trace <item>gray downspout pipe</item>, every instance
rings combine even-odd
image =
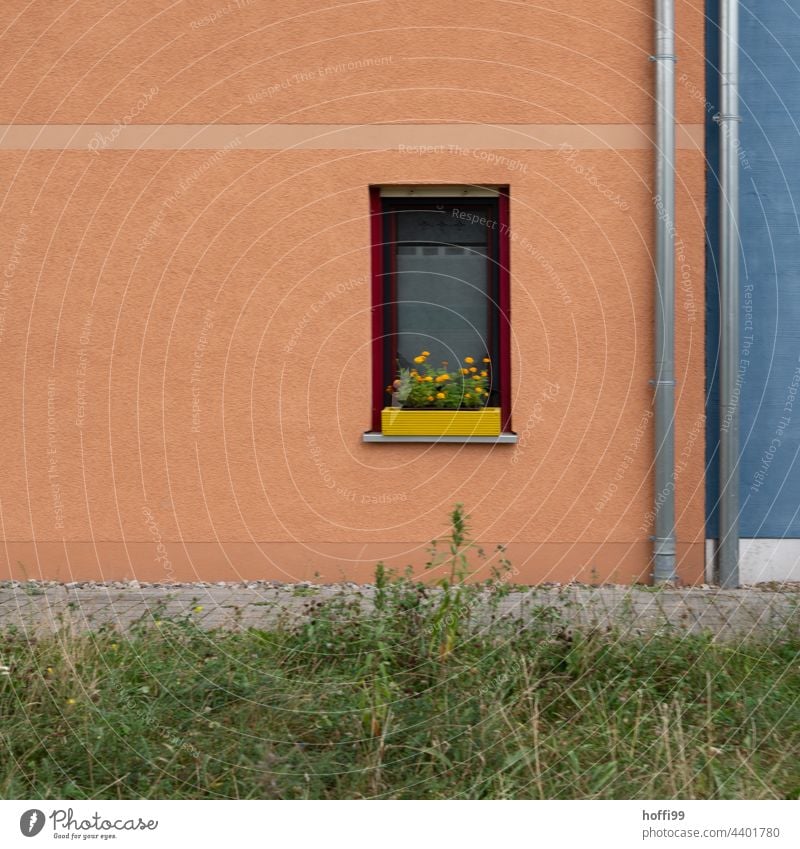
[[[677,579],[676,566],[675,497],[674,489],[675,455],[674,421],[675,393],[674,366],[675,276],[674,240],[675,236],[675,62],[674,41],[675,7],[674,0],[655,0],[655,52],[652,58],[655,63],[656,161],[655,187],[656,241],[655,354],[654,402],[655,453],[655,519],[653,560],[654,564],[653,577],[655,583],[673,582]]]
[[[736,587],[739,583],[739,401],[738,368],[740,354],[739,323],[739,258],[738,235],[739,182],[738,165],[739,129],[739,82],[738,77],[739,15],[738,0],[720,0],[720,112],[717,118],[720,129],[720,424],[720,468],[718,578],[722,587]]]
[[[720,241],[719,252],[720,349],[719,518],[719,545],[717,550],[719,566],[719,584],[724,587],[739,587],[739,286],[739,5],[738,0],[720,0],[720,107],[719,116]]]

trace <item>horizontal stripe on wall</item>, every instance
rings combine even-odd
[[[603,149],[626,150],[648,149],[653,145],[654,129],[652,125],[628,124],[518,124],[494,125],[472,124],[381,124],[359,125],[320,124],[221,124],[217,125],[163,124],[96,125],[82,124],[0,124],[0,150],[92,150],[99,153],[111,150],[164,150],[237,148],[250,150],[317,149],[390,150],[418,154],[451,152],[455,149],[491,149],[546,150],[568,145],[576,149]],[[676,144],[679,149],[702,151],[704,143],[703,124],[678,124],[676,128]]]
[[[0,580],[110,581],[136,579],[149,582],[236,581],[266,580],[332,583],[343,581],[373,582],[378,560],[401,573],[410,565],[426,580],[438,580],[450,567],[446,564],[429,571],[426,566],[430,554],[427,543],[211,542],[163,541],[164,552],[160,558],[154,542],[99,541],[95,542],[49,541],[5,542],[0,549]],[[508,543],[500,554],[496,543],[483,543],[483,549],[492,553],[470,577],[478,581],[490,578],[492,567],[501,567],[500,556],[512,563],[511,582],[522,584],[571,581],[625,583],[650,582],[652,543],[644,542]],[[677,544],[678,572],[685,583],[692,584],[704,581],[704,542]]]

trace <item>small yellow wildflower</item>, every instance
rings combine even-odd
[[[467,398],[471,398],[472,397],[470,393],[465,393],[465,397]]]
[[[198,613],[203,611],[204,607],[202,605],[198,605],[193,608],[193,609],[195,613]]]
[[[466,368],[462,368],[461,371],[462,375],[466,375],[469,373],[469,369]]]
[[[430,394],[427,398],[428,401],[433,401],[434,399],[435,398],[431,395]]]
[[[465,357],[464,362],[468,364],[470,364],[474,363],[474,359],[471,357]]]
[[[488,376],[488,372],[487,371],[484,371],[480,372],[480,374],[482,377],[486,377]]]
[[[424,358],[426,357],[421,355],[414,358],[414,362],[418,364],[424,363],[426,358]]]
[[[450,375],[446,373],[445,373],[436,377],[436,382],[440,383],[446,381],[450,379]]]
[[[491,361],[489,357],[484,357],[482,361],[485,363],[490,363]]]
[[[430,352],[428,351],[423,351],[422,354],[422,356],[426,357],[430,356]]]
[[[426,382],[432,382],[433,380],[432,376],[429,375],[424,378],[425,383]]]
[[[73,698],[69,698],[65,701],[68,705],[72,705],[76,704],[76,700]]]
[[[472,377],[475,380],[481,380],[481,376],[477,374],[473,374]]]
[[[118,644],[116,643],[112,643],[110,646],[110,647],[113,651],[117,651],[118,649]]]
[[[416,382],[419,383],[423,382],[423,378],[419,376],[416,376],[415,379]]]
[[[445,393],[440,392],[436,394],[436,398],[439,399],[445,399],[446,396]]]

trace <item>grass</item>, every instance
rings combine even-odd
[[[456,522],[449,547],[439,560],[451,568],[436,593],[377,568],[376,610],[366,618],[350,597],[319,606],[304,624],[267,631],[207,632],[188,621],[145,622],[123,635],[110,629],[30,641],[12,630],[4,633],[1,653],[10,673],[0,679],[0,795],[4,798],[767,798],[800,797],[800,645],[794,638],[721,645],[708,638],[671,635],[637,639],[554,631],[551,624],[502,621],[478,627],[473,614],[478,596],[499,599],[509,586],[499,576],[481,589],[461,582],[471,549]]]

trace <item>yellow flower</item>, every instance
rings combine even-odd
[[[476,374],[473,374],[472,376],[474,380],[481,380],[481,379],[480,375]]]
[[[436,394],[436,398],[439,399],[445,399],[446,396],[445,393],[439,392]]]
[[[433,380],[432,376],[429,375],[424,378],[425,383],[426,382],[432,382]]]
[[[477,372],[477,368],[473,366],[468,370],[472,373],[473,373]]]
[[[433,401],[434,399],[435,398],[431,395],[427,397],[428,402],[429,401]]]
[[[480,374],[482,377],[486,377],[488,376],[488,372],[487,371],[484,371],[480,372]]]
[[[424,363],[426,358],[424,358],[426,357],[421,355],[414,358],[414,362],[418,364]]]
[[[471,394],[469,393],[465,393],[465,397],[467,398],[471,398]]]
[[[193,608],[194,612],[198,613],[204,610],[203,606],[199,605],[198,605]]]
[[[465,357],[464,362],[468,363],[466,364],[470,364],[474,363],[474,359],[471,357]]]
[[[66,702],[68,705],[72,705],[76,704],[76,700],[74,698],[70,698],[66,700]]]
[[[425,357],[430,356],[430,352],[428,351],[423,351],[421,355]]]
[[[416,375],[418,374],[418,370],[416,369],[411,369],[410,372],[411,375]]]
[[[118,650],[118,644],[116,643],[112,643],[110,646],[111,649],[115,651]]]
[[[466,375],[469,373],[469,369],[466,368],[462,368],[461,371],[462,375]]]
[[[489,357],[484,357],[482,361],[485,363],[490,363],[491,361]]]
[[[415,376],[415,381],[419,383],[422,382],[423,382],[423,378],[419,376]]]
[[[446,373],[445,373],[436,377],[436,382],[440,383],[446,381],[450,379],[450,375]]]

